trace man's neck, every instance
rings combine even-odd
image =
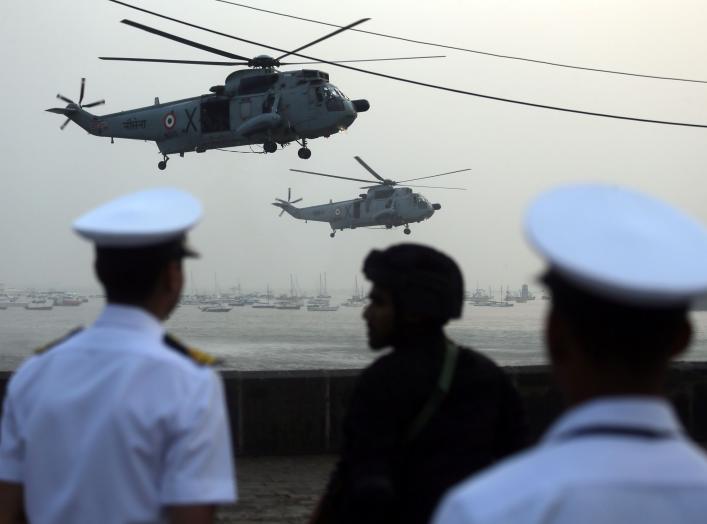
[[[573,406],[595,399],[605,397],[628,396],[665,397],[664,383],[665,373],[656,372],[643,375],[632,374],[621,371],[603,369],[603,370],[590,373],[581,380],[576,382],[572,390],[567,392],[568,405]]]
[[[395,350],[401,349],[405,350],[416,349],[422,349],[431,350],[443,347],[446,339],[443,329],[439,328],[435,329],[421,329],[409,326],[400,329],[393,346]]]
[[[137,308],[142,310],[156,318],[159,322],[163,322],[167,317],[169,315],[163,315],[158,305],[151,302],[152,301],[136,302],[121,302],[108,300],[108,304],[121,306],[125,306]]]

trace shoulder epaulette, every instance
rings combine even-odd
[[[200,350],[186,346],[170,334],[165,334],[164,339],[165,344],[171,348],[189,358],[197,364],[211,366],[216,365],[220,363],[220,359],[210,354]]]
[[[39,347],[34,350],[34,354],[39,355],[43,354],[72,337],[83,330],[83,326],[78,326],[67,333],[67,334]]]

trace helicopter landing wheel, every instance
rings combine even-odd
[[[404,234],[409,235],[411,234],[411,230],[407,227],[403,230]]]
[[[302,159],[308,159],[310,158],[312,153],[310,149],[306,147],[303,147],[298,150],[298,156]]]
[[[167,165],[167,162],[163,160],[158,163],[158,168],[161,170],[165,170]]]
[[[264,151],[267,153],[273,153],[277,151],[277,143],[272,140],[268,140],[264,142],[263,147]]]
[[[331,232],[330,235],[331,238],[334,238],[335,236],[335,232]]]

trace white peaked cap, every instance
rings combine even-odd
[[[569,282],[584,290],[620,303],[653,307],[682,305],[707,292],[707,229],[680,211],[652,197],[624,188],[601,184],[577,184],[557,188],[543,193],[531,204],[525,219],[525,232],[529,241],[548,261],[549,265]]]
[[[80,235],[92,241],[99,247],[110,247],[123,248],[140,247],[163,243],[180,237],[196,224],[202,214],[202,207],[199,201],[187,192],[173,188],[155,188],[123,196],[108,202],[84,214],[73,222],[73,229]]]

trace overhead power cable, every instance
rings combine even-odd
[[[548,105],[522,101],[477,93],[459,89],[432,84],[367,70],[352,66],[320,59],[298,53],[292,53],[296,56],[341,68],[359,72],[383,78],[400,81],[429,88],[503,102],[531,107],[584,115],[623,120],[657,124],[698,128],[707,128],[707,124],[700,124],[642,118],[611,114],[587,111]],[[117,0],[108,0],[112,2],[190,27],[228,38],[265,48],[284,53],[290,53],[287,50],[264,44],[211,29],[142,8]]]
[[[707,80],[701,80],[643,74],[621,71],[597,68],[586,67],[528,58],[514,56],[436,43],[418,40],[360,29],[351,29],[351,31],[418,44],[437,47],[471,53],[498,58],[521,61],[557,67],[575,69],[596,72],[653,79],[697,83],[707,83]],[[343,27],[336,24],[265,9],[227,0],[215,0],[219,2],[274,15],[332,27]]]

